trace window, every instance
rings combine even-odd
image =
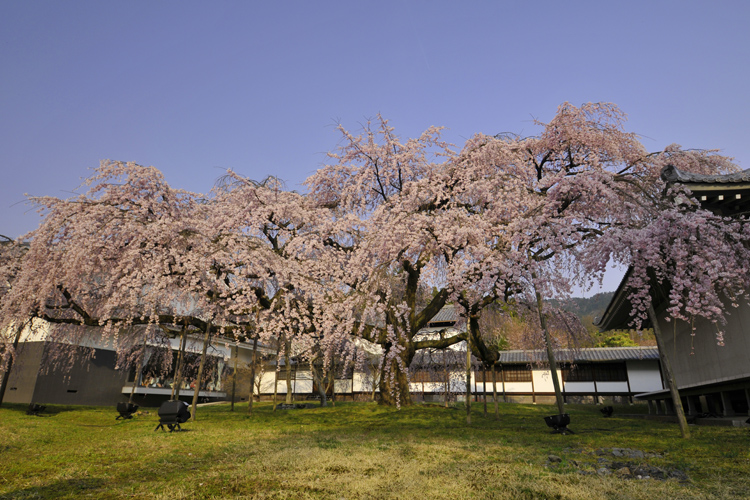
[[[413,369],[409,371],[409,376],[410,382],[415,383],[442,382],[444,382],[444,372],[440,372],[428,369],[420,368],[418,369]]]
[[[529,366],[503,366],[503,380],[506,382],[532,382],[532,372]]]
[[[627,372],[625,363],[621,362],[611,362],[607,363],[583,363],[572,366],[567,366],[563,368],[563,380],[567,382],[590,382],[595,381],[600,382],[623,381],[627,381]]]
[[[589,364],[577,364],[572,367],[568,366],[563,369],[563,380],[567,382],[589,382],[594,381],[594,372],[593,365]]]
[[[596,365],[596,373],[595,371],[596,380],[600,382],[619,381],[627,381],[627,372],[625,363],[602,363]]]

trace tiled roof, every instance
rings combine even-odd
[[[454,305],[448,304],[443,307],[430,321],[430,323],[447,322],[456,322],[460,320],[460,316],[457,309]]]
[[[567,349],[558,351],[554,354],[558,362],[567,362],[598,361],[596,362],[654,359],[659,359],[658,351],[657,347],[612,347],[608,348],[589,348],[577,350],[571,350]],[[499,362],[504,364],[540,362],[547,361],[547,356],[546,351],[541,350],[529,351],[515,350],[513,351],[504,351],[500,352]]]
[[[710,175],[690,173],[682,171],[671,165],[669,165],[663,168],[661,175],[662,179],[667,182],[674,182],[694,184],[708,183],[718,183],[722,184],[739,183],[750,183],[750,169],[735,173],[720,175]]]

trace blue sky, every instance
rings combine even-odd
[[[173,186],[205,193],[227,167],[257,179],[276,174],[294,189],[325,161],[325,152],[337,146],[336,122],[354,130],[366,118],[381,112],[403,137],[414,136],[433,124],[448,127],[444,137],[458,145],[476,132],[534,134],[533,117],[548,121],[562,102],[612,101],[629,115],[628,130],[641,134],[647,149],[658,150],[673,142],[696,148],[717,148],[736,159],[741,168],[750,168],[748,73],[750,2],[633,1],[629,2],[573,1],[499,2],[344,2],[8,1],[0,4],[0,234],[16,237],[36,227],[39,218],[25,202],[24,193],[67,197],[102,159],[126,160],[159,167]]]

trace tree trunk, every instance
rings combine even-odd
[[[254,399],[255,379],[257,357],[257,353],[258,335],[256,334],[253,340],[253,348],[251,361],[250,384],[250,392],[248,400],[248,415],[252,414],[253,404]],[[274,393],[274,405],[275,403],[275,391]],[[278,351],[277,353],[277,361],[278,359]],[[276,388],[273,390],[276,391]],[[260,395],[260,389],[259,392]]]
[[[14,358],[10,357],[5,371],[3,374],[2,380],[0,383],[0,405],[2,405],[8,382],[13,363],[13,359]],[[13,345],[14,355],[18,347],[20,341],[20,337],[28,321],[24,321],[18,328],[14,337]]]
[[[535,291],[537,306],[541,328],[543,333],[552,380],[554,388],[558,413],[563,415],[564,411],[564,402],[558,377],[557,364],[554,353],[543,309],[543,301],[541,295],[538,291]]]
[[[210,338],[211,322],[209,322],[205,332],[204,337],[200,362],[192,400],[191,421],[196,421],[196,417],[197,403],[199,398],[199,394],[202,382],[203,373],[205,366],[207,349],[209,344]]]
[[[177,364],[175,368],[175,373],[173,377],[173,385],[170,400],[175,400],[175,390],[177,395],[177,399],[179,399],[179,393],[182,382],[182,367],[187,336],[186,334],[188,326],[184,325],[181,331],[180,345],[178,352]]]
[[[413,349],[407,346],[397,355],[400,361],[400,363],[393,359],[388,357],[390,346],[385,345],[384,360],[381,367],[380,380],[380,396],[379,403],[384,405],[395,406],[404,406],[412,404],[408,378],[401,366],[408,368],[413,360],[414,353]],[[385,365],[390,362],[390,366]]]
[[[669,360],[666,355],[662,334],[655,311],[652,304],[649,304],[648,314],[652,324],[664,375],[672,398],[681,432],[682,438],[690,438],[690,433],[679,393]]]
[[[466,419],[467,425],[471,425],[471,355],[470,340],[470,336],[467,332],[466,349],[466,397],[465,395],[466,403]]]
[[[327,400],[325,378],[322,373],[322,364],[320,370],[319,370],[315,364],[316,360],[312,360],[310,363],[311,370],[313,378],[314,384],[317,388],[320,399],[320,407],[327,407]]]

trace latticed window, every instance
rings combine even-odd
[[[601,382],[614,381],[627,381],[627,372],[625,363],[603,363],[595,365],[595,374],[596,380]]]
[[[532,372],[529,366],[522,365],[520,366],[503,366],[503,380],[506,382],[532,382]]]
[[[595,381],[599,382],[622,381],[627,381],[627,372],[625,363],[610,362],[608,363],[593,363],[579,364],[572,368],[570,366],[563,368],[563,380],[570,382],[588,382]]]
[[[442,382],[444,378],[444,373],[437,372],[434,370],[421,368],[417,369],[410,369],[409,374],[409,378],[412,383]]]
[[[592,364],[578,364],[573,366],[568,366],[563,369],[563,380],[569,382],[590,382],[594,381],[594,370]]]

